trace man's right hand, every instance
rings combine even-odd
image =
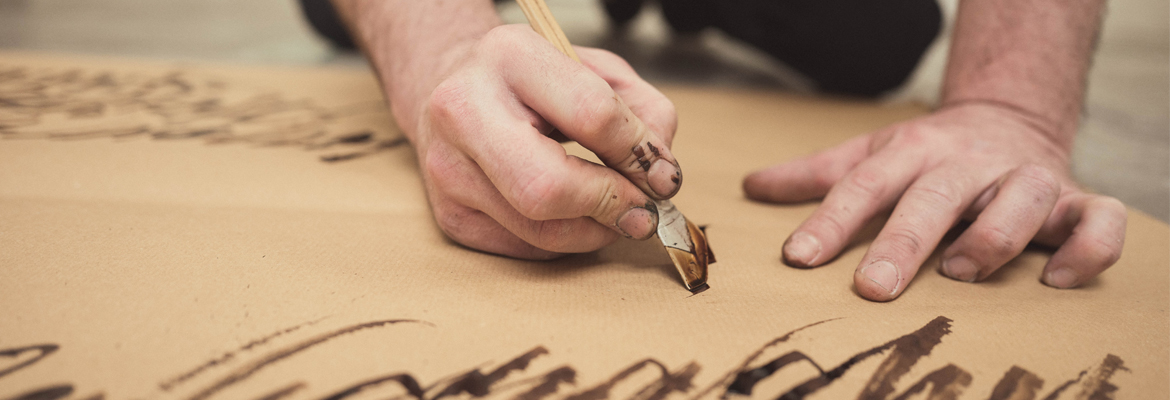
[[[582,64],[570,59],[526,25],[500,25],[490,2],[443,2],[338,0],[334,1],[377,70],[395,118],[416,149],[430,204],[440,228],[453,240],[479,250],[521,258],[546,259],[566,253],[594,251],[614,241],[620,235],[638,239],[649,239],[657,229],[657,213],[652,200],[671,198],[681,186],[682,173],[669,147],[678,121],[671,101],[639,77],[623,59],[603,50],[576,48]],[[550,136],[555,130],[593,152],[606,166],[568,155],[564,147]]]
[[[597,49],[578,49],[584,65],[574,62],[525,25],[496,27],[467,50],[466,54],[430,94],[413,136],[431,205],[440,228],[455,241],[480,250],[523,258],[551,258],[559,254],[593,251],[614,241],[619,234],[638,239],[650,238],[656,231],[658,215],[651,199],[667,199],[676,193],[683,177],[669,148],[677,121],[672,105],[663,95],[641,79],[616,55]],[[562,145],[548,136],[556,129],[596,154],[606,167],[567,154]]]

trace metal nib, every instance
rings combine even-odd
[[[656,201],[659,215],[658,235],[680,274],[687,289],[696,294],[709,288],[706,282],[708,265],[715,262],[715,257],[708,244],[704,232],[684,217],[669,200]]]

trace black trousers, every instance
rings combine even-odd
[[[824,92],[860,96],[876,96],[893,89],[905,82],[941,29],[943,16],[935,0],[658,0],[668,22],[676,32],[694,32],[710,28],[718,29],[767,53],[812,79]],[[300,0],[306,18],[317,31],[338,47],[353,48],[354,44],[328,0]],[[600,0],[615,23],[621,24],[633,18],[646,0]]]

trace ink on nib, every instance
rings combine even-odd
[[[685,218],[669,201],[658,201],[659,221],[658,234],[676,268],[679,272],[686,288],[696,294],[710,288],[707,284],[707,273],[708,265],[715,262],[715,257],[707,242],[704,230],[698,227]]]

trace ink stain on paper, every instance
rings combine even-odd
[[[122,140],[143,137],[159,140],[200,140],[208,144],[240,143],[260,147],[296,147],[319,154],[322,161],[337,162],[369,156],[408,143],[395,128],[383,100],[372,100],[327,108],[308,98],[291,98],[273,90],[254,88],[181,69],[152,74],[75,69],[55,69],[0,65],[0,139],[37,139],[60,140],[109,139]]]
[[[664,400],[673,395],[682,395],[691,400],[711,400],[750,395],[781,399],[803,399],[839,382],[848,374],[855,373],[863,361],[883,355],[884,359],[877,365],[868,367],[869,379],[860,385],[859,399],[960,399],[975,377],[955,361],[922,375],[913,368],[944,343],[942,339],[951,333],[952,320],[940,316],[914,331],[857,353],[831,368],[825,368],[802,348],[795,348],[775,358],[763,359],[764,352],[790,342],[797,334],[815,336],[813,330],[827,328],[835,319],[815,322],[788,332],[765,343],[701,390],[694,390],[694,381],[703,367],[691,360],[675,370],[656,358],[644,358],[620,369],[595,385],[575,391],[579,372],[571,365],[561,365],[544,372],[527,373],[539,359],[552,353],[543,346],[536,346],[486,372],[477,367],[426,384],[411,373],[403,371],[361,380],[327,392],[323,400],[339,400],[378,393],[392,383],[405,393],[393,399],[437,400],[447,398],[508,398],[518,400],[614,400],[618,386],[635,389],[629,400]],[[280,347],[221,374],[209,384],[194,388],[193,379],[174,381],[171,390],[194,393],[181,398],[195,400],[225,397],[219,394],[229,387],[246,383],[258,372],[278,362],[290,362],[306,350],[359,331],[411,324],[433,325],[423,321],[398,319],[375,321],[343,327]],[[1077,399],[1113,400],[1119,389],[1110,379],[1119,371],[1128,371],[1120,357],[1108,353],[1103,361],[1053,389],[1044,399],[1056,399],[1070,390],[1078,390]],[[1012,366],[999,380],[989,395],[975,394],[966,397],[1005,400],[1036,399],[1045,380],[1018,366]],[[782,393],[758,393],[761,382],[776,378],[781,370],[797,364],[806,364],[815,368],[816,374]],[[0,371],[7,374],[32,366],[57,351],[58,344],[45,344],[0,350],[0,357],[32,356]],[[25,391],[10,400],[54,400],[71,396],[75,391],[73,384],[56,384]],[[305,381],[291,376],[293,382],[265,391],[255,399],[278,400],[293,397],[311,388]],[[313,323],[303,323],[253,341],[255,347],[267,347],[272,339]],[[191,370],[208,375],[223,368],[222,363],[203,368],[206,362]],[[898,383],[912,373],[923,376],[907,386]],[[99,392],[88,399],[104,399]],[[898,385],[907,388],[898,393]]]

